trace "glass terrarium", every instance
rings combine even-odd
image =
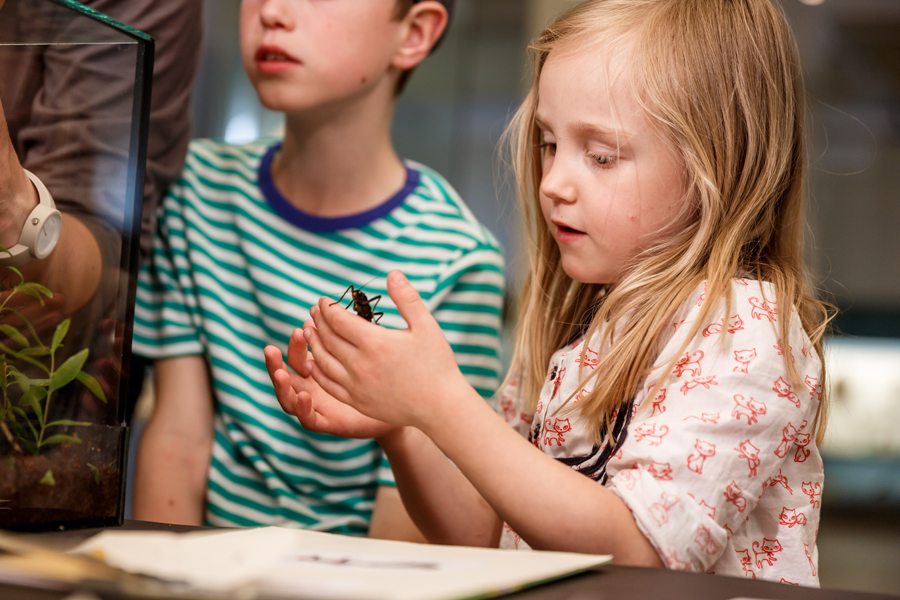
[[[48,277],[43,261],[34,260],[17,267],[0,265],[0,503],[0,529],[34,529],[118,524],[122,520],[128,431],[125,417],[128,394],[130,353],[153,52],[153,39],[71,0],[0,0],[0,94],[8,128],[8,140],[0,122],[0,153],[12,146],[22,165],[45,184],[63,215],[63,236],[78,233],[79,246],[66,245],[69,260],[61,278]]]

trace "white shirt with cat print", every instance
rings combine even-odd
[[[681,350],[705,300],[705,283],[676,319],[651,372],[629,406],[620,410],[613,420],[612,437],[620,442],[614,454],[606,441],[596,446],[590,431],[569,408],[592,390],[584,380],[601,358],[599,345],[578,340],[553,355],[535,414],[526,413],[514,381],[501,391],[498,410],[514,428],[547,454],[611,489],[628,505],[639,527],[670,569],[774,580],[795,585],[818,586],[816,538],[824,467],[815,443],[815,422],[822,389],[822,367],[794,309],[777,306],[772,286],[747,279],[734,279],[731,305],[727,314],[724,299],[685,349]],[[681,349],[678,364],[652,399],[648,396],[657,382],[655,377]],[[500,547],[527,549],[527,544],[505,524]],[[790,318],[789,344],[781,344],[777,330],[782,319]],[[787,351],[799,374],[799,383],[792,383],[783,354]]]

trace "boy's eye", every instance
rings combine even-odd
[[[617,157],[605,155],[598,154],[587,150],[587,155],[597,164],[602,167],[608,167],[612,165],[615,161]]]

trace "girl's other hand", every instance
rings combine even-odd
[[[442,331],[415,290],[400,271],[392,271],[388,277],[388,292],[409,328],[405,330],[386,329],[366,321],[323,298],[311,311],[313,323],[304,324],[304,335],[316,360],[307,364],[312,377],[328,392],[337,399],[352,406],[365,415],[399,426],[413,426],[428,432],[429,424],[444,422],[445,410],[458,410],[453,398],[467,397],[463,390],[471,389],[458,368],[454,354]]]
[[[348,438],[362,439],[383,437],[394,431],[395,427],[365,416],[328,394],[311,378],[306,366],[307,362],[307,347],[300,329],[296,329],[290,338],[287,358],[288,364],[296,373],[291,373],[285,365],[280,351],[275,346],[267,346],[264,351],[266,366],[280,405],[285,412],[296,417],[304,428],[308,430]]]

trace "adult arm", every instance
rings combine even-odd
[[[115,230],[123,215],[124,175],[127,160],[133,81],[108,76],[110,72],[119,72],[133,65],[134,57],[113,45],[77,45],[50,49],[41,54],[23,57],[26,64],[7,70],[12,77],[0,84],[0,95],[9,102],[19,98],[10,116],[11,137],[5,123],[0,128],[0,154],[13,149],[13,140],[18,144],[25,168],[37,174],[52,192],[64,217],[63,234],[51,258],[29,263],[23,271],[28,280],[40,282],[64,298],[63,312],[71,313],[94,298],[101,286],[103,268],[118,268],[122,235]],[[142,222],[142,254],[149,248],[153,212],[161,195],[181,170],[190,134],[189,113],[190,91],[199,61],[202,0],[180,0],[176,2],[93,0],[86,4],[120,21],[155,36],[156,48]],[[16,242],[24,219],[38,200],[24,184],[21,166],[0,162],[0,171],[7,170],[21,187],[16,193],[0,184],[0,243]],[[109,140],[122,140],[123,144],[113,145]]]
[[[188,525],[202,525],[204,521],[205,496],[213,439],[213,401],[206,364],[202,356],[197,355],[160,360],[155,363],[155,380],[156,402],[153,414],[146,427],[139,447],[135,483],[134,516],[139,520]]]

